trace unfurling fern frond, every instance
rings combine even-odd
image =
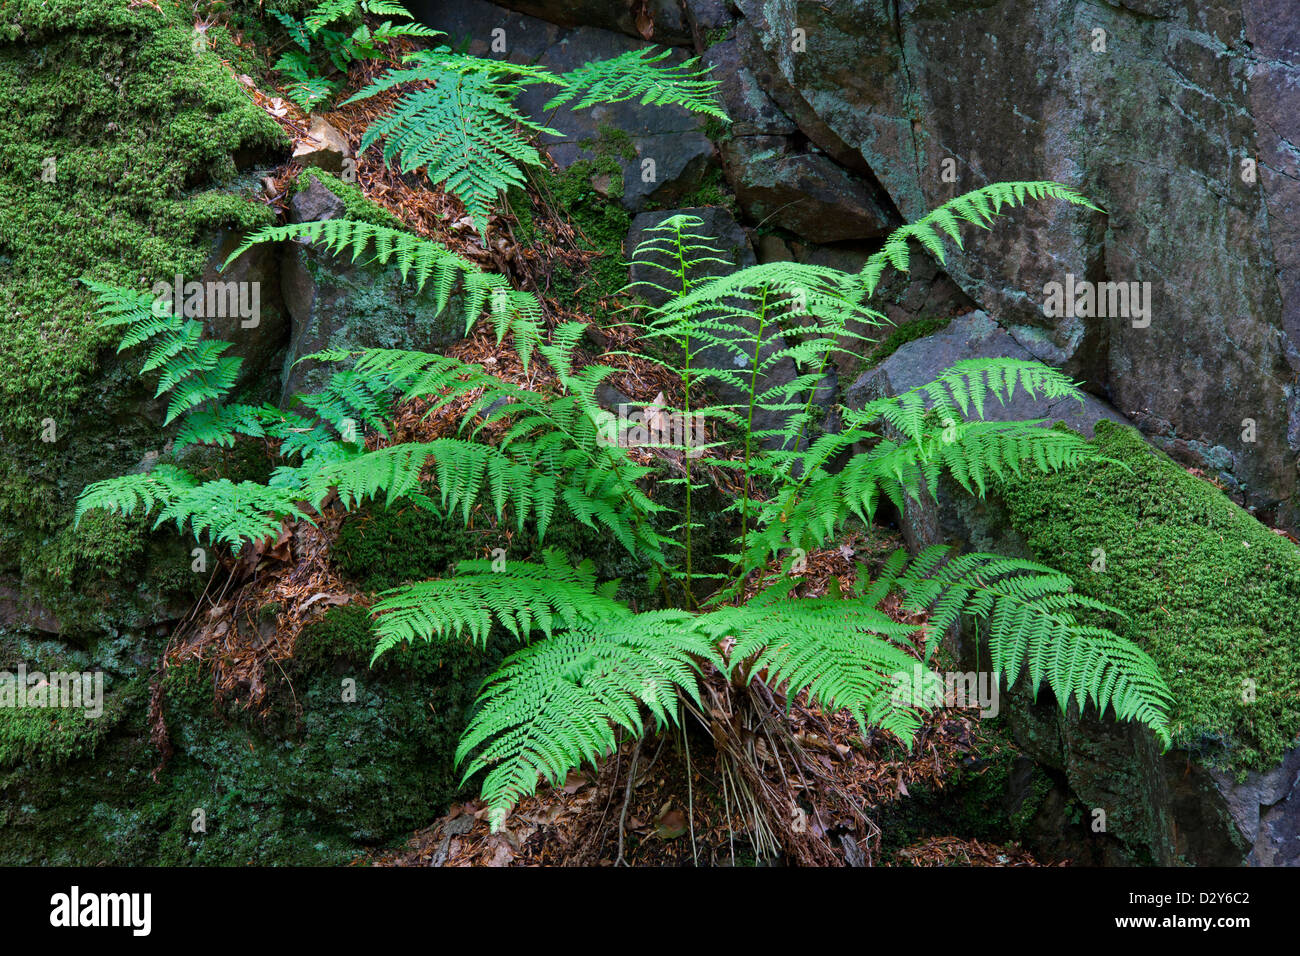
[[[445,310],[455,292],[460,291],[464,300],[464,318],[467,330],[486,312],[500,341],[510,332],[526,368],[533,349],[541,339],[544,329],[541,305],[533,294],[514,289],[503,276],[487,272],[441,245],[403,230],[356,221],[336,219],[262,228],[246,238],[228,258],[223,269],[251,247],[264,242],[296,241],[319,242],[326,251],[335,255],[348,254],[352,262],[395,264],[404,280],[411,282],[418,294],[431,282],[437,312]]]
[[[609,60],[590,62],[555,79],[565,87],[544,106],[546,110],[569,105],[576,110],[603,103],[615,103],[639,98],[641,105],[676,105],[729,123],[729,118],[717,103],[716,94],[721,81],[709,79],[709,67],[701,65],[697,57],[678,64],[664,64],[674,54],[671,49],[631,50]]]
[[[512,560],[497,568],[491,561],[473,560],[458,563],[455,577],[407,585],[384,592],[373,610],[378,643],[372,661],[401,642],[419,639],[448,641],[460,638],[466,630],[474,642],[484,646],[494,623],[503,626],[518,640],[526,643],[534,630],[550,638],[556,629],[565,630],[631,615],[631,611],[610,596],[611,587],[598,585],[591,561],[575,566],[558,551],[548,548],[544,551],[542,565]]]
[[[1012,685],[1026,666],[1035,693],[1045,680],[1064,709],[1073,698],[1081,709],[1091,701],[1103,716],[1109,707],[1120,720],[1135,720],[1147,725],[1168,748],[1172,741],[1167,715],[1172,696],[1155,662],[1136,645],[1104,628],[1081,622],[1076,615],[1083,613],[1123,613],[1101,602],[1075,592],[1068,576],[1031,561],[974,552],[953,557],[951,548],[940,546],[927,549],[905,565],[896,561],[884,581],[903,590],[907,607],[930,613],[927,629],[934,640],[964,616],[987,619],[993,668]]]
[[[679,693],[699,703],[697,662],[723,663],[708,638],[701,635],[686,612],[667,610],[615,617],[581,626],[527,646],[507,659],[486,685],[478,701],[478,708],[457,749],[458,764],[477,751],[466,767],[465,778],[488,768],[482,791],[494,829],[500,829],[512,805],[535,791],[541,777],[558,784],[570,769],[594,762],[617,748],[616,727],[640,736],[644,731],[643,707],[653,715],[657,727],[676,722]]]

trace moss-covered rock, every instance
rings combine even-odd
[[[494,642],[487,650],[425,643],[394,649],[372,668],[368,664],[375,642],[365,607],[335,608],[300,637],[295,655],[272,677],[266,712],[253,713],[232,702],[214,704],[212,673],[195,663],[168,670],[164,683],[164,711],[174,754],[155,782],[151,776],[160,758],[146,731],[147,681],[139,678],[125,689],[93,758],[69,742],[43,767],[0,761],[0,864],[322,864],[347,862],[367,847],[399,839],[441,811],[461,790],[453,753],[479,685],[506,650]],[[52,756],[57,737],[47,733],[42,753]],[[18,743],[0,736],[0,759]]]
[[[245,95],[221,57],[238,61],[240,49],[219,26],[198,37],[191,18],[179,8],[59,1],[7,3],[0,11],[0,94],[9,105],[0,118],[6,161],[0,165],[0,313],[0,350],[10,371],[0,386],[0,584],[10,595],[0,627],[37,626],[89,640],[106,628],[142,626],[159,615],[157,582],[142,586],[155,562],[187,562],[183,553],[157,553],[138,524],[101,522],[70,528],[74,497],[91,480],[127,472],[159,445],[157,404],[137,378],[138,357],[113,357],[112,336],[93,321],[90,295],[76,281],[81,275],[134,287],[178,274],[197,276],[211,257],[215,234],[270,221],[268,209],[251,199],[255,177],[242,175],[239,168],[288,144],[278,126]]]
[[[1152,654],[1173,691],[1171,717],[1176,749],[1163,757],[1147,730],[1071,710],[1064,716],[1048,693],[1033,705],[1022,688],[1006,707],[1021,743],[1044,762],[1059,769],[1088,808],[1105,812],[1107,831],[1122,840],[1132,862],[1225,864],[1251,858],[1264,863],[1289,859],[1282,844],[1294,839],[1268,825],[1271,816],[1289,814],[1290,801],[1300,801],[1292,785],[1272,786],[1268,772],[1294,757],[1300,716],[1300,549],[1255,520],[1210,483],[1194,476],[1151,448],[1135,430],[1104,421],[1096,424],[1095,446],[1113,462],[1047,476],[1040,474],[1003,482],[987,502],[961,514],[973,546],[1032,557],[1069,574],[1080,592],[1118,607],[1128,619],[1108,624]]]

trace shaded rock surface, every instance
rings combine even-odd
[[[1007,0],[980,4],[863,2],[826,5],[785,0],[739,0],[744,22],[768,56],[766,88],[811,141],[831,153],[838,139],[864,161],[908,220],[961,192],[997,180],[1049,178],[1075,185],[1108,211],[1105,215],[1060,204],[1037,204],[948,264],[954,278],[1032,354],[1085,377],[1149,435],[1227,448],[1235,457],[1235,479],[1255,504],[1295,527],[1296,452],[1300,445],[1296,376],[1297,255],[1296,152],[1300,63],[1293,20],[1275,0],[1221,3],[1095,5],[1063,0],[1026,7]],[[1043,313],[1044,286],[1070,274],[1093,281],[1150,282],[1151,325],[1137,328],[1127,316],[1049,319]],[[1243,181],[1241,161],[1258,160],[1257,182]],[[1257,423],[1257,441],[1242,441],[1244,418]]]
[[[280,270],[285,307],[292,321],[288,352],[284,361],[282,401],[296,393],[314,391],[326,381],[334,368],[314,362],[298,363],[302,357],[325,349],[400,348],[436,352],[459,340],[464,332],[458,296],[454,294],[446,309],[440,311],[431,283],[417,294],[392,263],[384,267],[363,262],[352,263],[348,254],[333,255],[292,241],[286,244]],[[340,217],[345,211],[344,202],[317,179],[291,199],[290,219],[307,221]]]

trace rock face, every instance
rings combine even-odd
[[[331,255],[311,247],[288,242],[280,267],[285,307],[291,319],[289,347],[284,366],[282,400],[287,401],[293,394],[318,389],[332,371],[313,362],[297,364],[301,357],[326,349],[397,348],[437,351],[461,339],[464,328],[456,295],[441,313],[431,286],[417,294],[391,263],[389,267],[350,262],[347,255]],[[342,217],[346,204],[317,179],[291,199],[290,220],[300,222]]]
[[[1293,387],[1300,360],[1295,347],[1300,313],[1296,153],[1300,56],[1296,27],[1277,2],[1157,4],[1014,3],[797,3],[793,0],[739,0],[744,22],[768,56],[766,88],[811,141],[829,152],[844,143],[867,165],[909,221],[959,192],[1002,179],[1050,179],[1074,184],[1108,212],[1102,214],[1058,204],[1035,205],[949,263],[954,279],[1032,354],[1083,376],[1153,438],[1228,449],[1234,480],[1256,504],[1294,528],[1300,409]],[[1069,275],[1094,281],[1149,283],[1150,317],[1047,318],[1043,313],[1044,287]],[[1255,441],[1243,440],[1244,418],[1255,422]]]

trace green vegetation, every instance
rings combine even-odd
[[[929,336],[946,328],[953,321],[951,316],[944,317],[924,317],[902,325],[896,326],[869,349],[864,360],[862,371],[866,371],[876,367],[892,355],[905,344]]]
[[[1146,649],[1159,664],[1173,693],[1170,721],[1176,743],[1223,767],[1264,770],[1276,765],[1300,730],[1300,549],[1235,506],[1214,486],[1193,476],[1153,450],[1133,430],[1102,422],[1097,427],[1095,451],[1128,467],[1105,463],[1076,472],[1007,481],[1001,491],[1012,523],[1038,558],[1072,576],[1080,592],[1108,603],[1129,615],[1116,630]],[[1098,549],[1105,550],[1105,572],[1093,571]]]
[[[160,441],[134,374],[103,358],[112,336],[91,320],[91,297],[74,279],[84,274],[130,286],[164,276],[197,274],[207,259],[216,229],[266,224],[272,214],[252,198],[257,180],[240,175],[233,158],[269,155],[287,144],[277,125],[250,101],[220,57],[241,61],[224,28],[214,25],[197,48],[191,15],[169,5],[162,12],[109,0],[6,3],[0,11],[0,136],[6,151],[0,174],[0,347],[12,369],[0,388],[0,573],[49,605],[69,634],[91,634],[108,620],[136,620],[158,596],[133,594],[149,553],[135,523],[98,524],[70,530],[73,499],[88,480],[134,467]],[[55,442],[41,441],[48,422],[54,423]]]
[[[911,672],[913,647],[928,662],[940,636],[964,614],[988,618],[994,669],[1013,682],[1027,663],[1032,684],[1048,682],[1064,705],[1072,699],[1146,723],[1167,744],[1167,691],[1152,661],[1131,643],[1074,615],[1108,606],[1075,594],[1070,578],[1028,561],[932,548],[913,559],[898,551],[873,582],[863,573],[851,593],[799,599],[788,576],[742,601],[747,583],[769,565],[832,543],[852,521],[870,522],[882,495],[898,504],[944,472],[973,495],[1007,472],[1058,471],[1096,457],[1078,435],[981,418],[986,400],[1005,400],[1017,387],[1049,399],[1079,396],[1061,373],[1033,362],[999,359],[962,362],[926,386],[845,413],[845,429],[804,442],[817,384],[851,323],[879,324],[879,315],[865,305],[886,266],[906,270],[913,238],[940,257],[962,221],[987,225],[1005,208],[1044,196],[1086,202],[1057,183],[1012,183],[961,196],[890,237],[859,274],[785,262],[756,266],[716,279],[695,278],[718,254],[694,217],[674,216],[652,230],[635,261],[661,278],[637,283],[667,293],[667,303],[647,310],[642,336],[685,358],[665,365],[678,377],[686,405],[669,414],[714,419],[738,434],[740,489],[727,511],[740,528],[727,555],[700,554],[696,534],[704,530],[692,499],[709,484],[691,472],[699,436],[651,437],[682,453],[683,476],[664,482],[685,492],[679,521],[665,529],[653,519],[667,509],[640,486],[653,470],[628,456],[629,437],[593,397],[610,367],[572,365],[585,325],[564,322],[545,338],[525,292],[490,292],[484,275],[435,243],[357,222],[320,222],[263,230],[253,241],[305,237],[397,264],[420,285],[432,280],[446,304],[454,277],[483,292],[467,295],[467,318],[490,313],[500,342],[510,330],[525,366],[534,351],[545,357],[558,387],[536,390],[513,385],[452,357],[391,349],[320,353],[314,359],[348,363],[320,393],[297,397],[309,416],[223,403],[225,387],[207,387],[223,342],[185,340],[180,319],[156,316],[145,300],[126,290],[99,289],[108,322],[125,327],[124,347],[160,337],[153,355],[168,355],[161,387],[188,418],[180,433],[187,442],[227,446],[236,434],[280,438],[282,463],[268,485],[200,480],[173,465],[96,483],[83,492],[77,512],[148,513],[229,547],[274,534],[283,519],[334,496],[349,510],[381,497],[389,508],[402,501],[468,527],[476,508],[490,506],[497,521],[535,527],[539,546],[556,517],[567,515],[652,565],[651,584],[663,588],[661,605],[640,611],[619,599],[619,581],[600,578],[591,559],[575,567],[563,552],[546,546],[537,560],[462,560],[453,575],[394,587],[375,606],[377,658],[416,637],[450,648],[467,636],[481,648],[503,631],[522,645],[489,680],[455,756],[469,777],[487,770],[482,789],[498,829],[515,800],[616,745],[615,727],[644,734],[644,707],[658,726],[679,720],[679,696],[698,700],[697,671],[704,661],[742,681],[769,681],[908,739],[931,700],[899,691],[894,675]],[[434,411],[473,393],[461,419],[506,426],[495,445],[457,437],[364,450],[361,427],[384,433],[394,400],[425,400]],[[926,632],[892,621],[878,606],[895,589],[911,608],[931,613]],[[885,422],[902,436],[857,453],[835,473],[827,463],[878,436]],[[721,386],[739,397],[725,405],[690,405],[702,386]],[[807,316],[798,345],[781,344],[780,321],[794,312]],[[791,360],[806,369],[792,380],[762,385],[772,364]],[[786,416],[780,427],[759,427],[758,410]],[[710,349],[728,360],[703,362]]]

